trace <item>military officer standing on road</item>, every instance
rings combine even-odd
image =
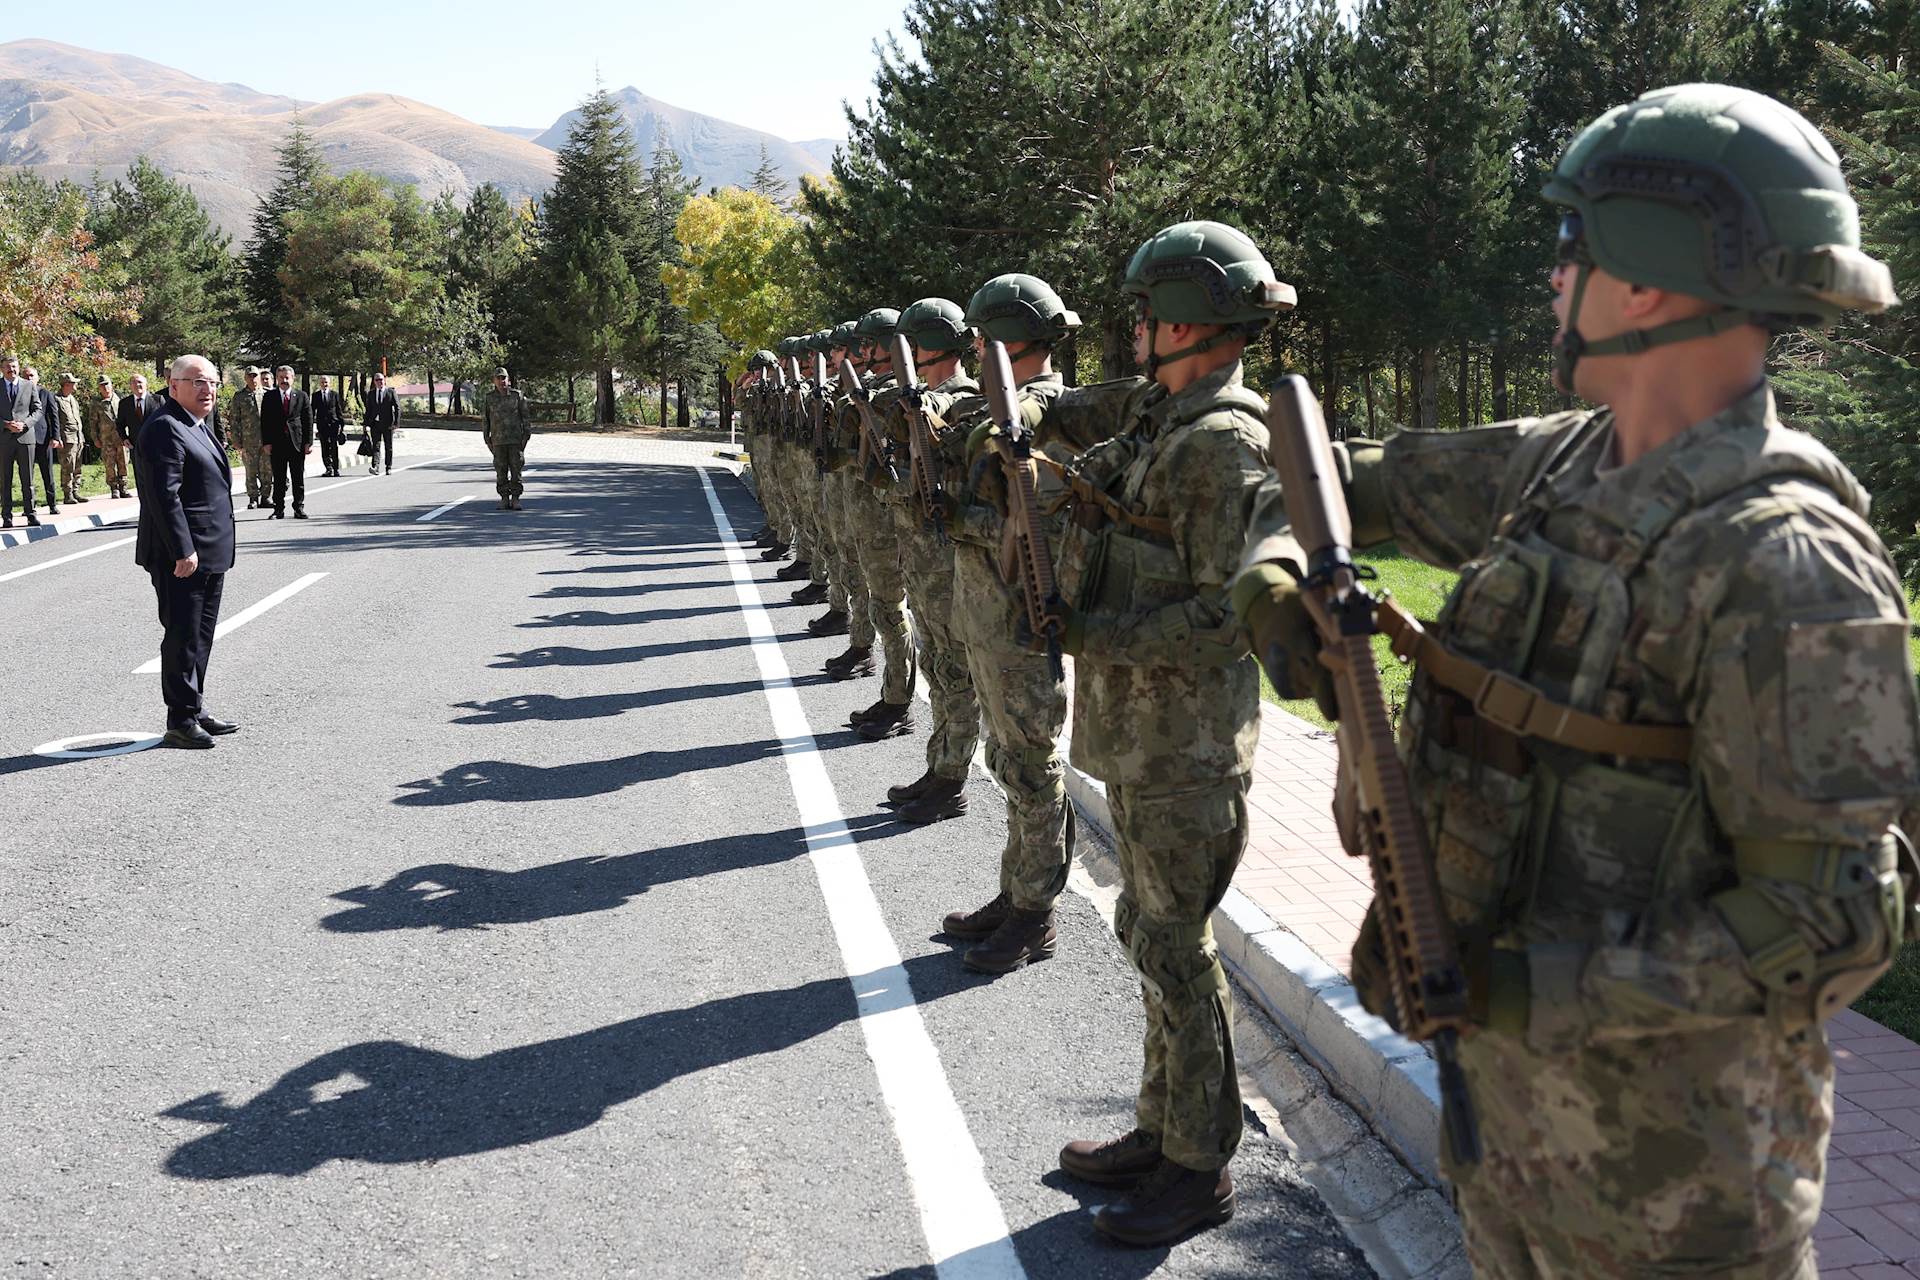
[[[1493,1276],[1685,1274],[1810,1279],[1833,1106],[1833,1063],[1820,1022],[1854,1000],[1888,965],[1916,886],[1899,882],[1912,853],[1890,826],[1920,798],[1920,735],[1901,581],[1867,519],[1867,494],[1820,443],[1779,423],[1765,371],[1770,333],[1895,303],[1888,269],[1860,252],[1855,208],[1833,150],[1809,122],[1770,98],[1722,85],[1657,90],[1600,118],[1570,144],[1545,189],[1563,213],[1555,289],[1557,385],[1601,407],[1463,432],[1411,432],[1342,450],[1357,544],[1396,540],[1401,552],[1463,573],[1432,632],[1400,642],[1417,665],[1402,745],[1484,1028],[1459,1044],[1485,1151],[1479,1165],[1451,1169],[1476,1273]],[[1280,494],[1267,491],[1235,601],[1281,692],[1305,692],[1315,677]],[[1355,954],[1355,982],[1372,1010],[1388,1014],[1376,920],[1370,917]]]
[[[260,385],[261,368],[249,365],[244,374],[244,385],[233,393],[229,408],[234,442],[241,454],[245,475],[248,508],[270,506],[272,481],[270,468],[263,446],[261,432],[262,391]]]
[[[77,385],[76,375],[69,373],[61,375],[58,394],[54,398],[57,424],[49,424],[51,431],[57,429],[57,435],[61,442],[60,456],[62,489],[67,502],[76,504],[86,501],[80,494],[85,437],[83,413],[75,392]]]
[[[102,374],[98,381],[98,395],[88,400],[85,406],[90,433],[100,454],[104,480],[108,487],[110,497],[121,498],[129,496],[126,487],[126,442],[119,434],[117,424],[119,401],[114,394],[110,378]]]
[[[493,387],[488,391],[483,407],[483,440],[493,453],[500,510],[521,510],[523,453],[530,438],[532,425],[527,399],[519,389],[511,385],[508,370],[501,366],[495,370]]]
[[[1072,513],[1059,580],[1069,607],[1061,646],[1074,657],[1073,763],[1106,783],[1123,878],[1114,926],[1140,974],[1147,1024],[1144,1068],[1133,1131],[1117,1139],[1072,1141],[1060,1153],[1061,1168],[1072,1176],[1131,1188],[1095,1216],[1099,1229],[1129,1244],[1157,1244],[1232,1216],[1235,1195],[1228,1166],[1243,1133],[1228,988],[1209,924],[1245,851],[1249,828],[1246,796],[1258,730],[1259,679],[1227,600],[1256,496],[1269,468],[1264,400],[1242,385],[1241,352],[1273,316],[1295,300],[1250,239],[1223,223],[1189,222],[1166,228],[1135,252],[1122,287],[1136,303],[1135,355],[1158,390],[1118,400],[1130,417],[1071,466]]]

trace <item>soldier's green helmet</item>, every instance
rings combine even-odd
[[[1067,307],[1051,286],[1029,274],[1011,273],[995,277],[975,291],[964,314],[964,323],[991,338],[1007,344],[1058,343],[1081,325],[1078,315]]]
[[[1567,377],[1580,355],[1631,352],[1751,323],[1777,329],[1830,324],[1847,310],[1880,311],[1898,303],[1889,268],[1861,251],[1857,210],[1833,148],[1816,128],[1794,110],[1763,94],[1722,84],[1691,84],[1656,90],[1602,115],[1571,141],[1543,190],[1547,199],[1564,207],[1560,252],[1562,261],[1579,266],[1559,364]],[[1722,311],[1588,344],[1574,328],[1589,264],[1625,281],[1718,302]]]
[[[805,349],[805,339],[798,336],[788,336],[778,343],[776,349],[778,357],[782,361],[802,354]]]
[[[779,358],[773,351],[765,349],[757,349],[749,359],[748,366],[749,371],[771,367],[777,364]]]
[[[929,297],[914,302],[900,314],[897,329],[919,352],[944,353],[962,350],[970,343],[971,335],[963,310],[955,303],[945,298]]]
[[[846,349],[854,347],[856,343],[855,331],[858,322],[850,320],[841,322],[833,327],[830,340],[831,346],[836,349]]]
[[[871,309],[862,315],[855,325],[855,340],[862,344],[871,343],[884,345],[890,342],[895,332],[900,313],[892,308],[880,307]]]
[[[806,351],[824,354],[830,354],[833,348],[833,336],[834,330],[830,328],[824,328],[803,339]]]
[[[1147,314],[1155,322],[1245,326],[1241,332],[1256,332],[1278,313],[1292,308],[1297,300],[1295,288],[1277,280],[1274,271],[1250,237],[1229,225],[1211,221],[1190,221],[1169,226],[1150,237],[1132,255],[1122,286],[1123,292],[1144,301]]]

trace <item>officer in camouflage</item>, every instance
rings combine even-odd
[[[802,385],[805,391],[801,420],[795,425],[802,463],[803,505],[811,522],[811,589],[803,589],[793,599],[803,602],[824,598],[828,612],[807,622],[808,634],[819,637],[850,634],[850,599],[858,593],[856,563],[849,559],[838,529],[839,485],[834,475],[832,452],[818,449],[812,420],[816,399],[825,403],[820,407],[830,434],[838,395],[832,384],[839,365],[846,358],[846,331],[837,342],[836,335],[845,325],[814,332],[801,341]],[[825,357],[828,385],[822,386],[815,383],[813,357],[817,354]]]
[[[1136,306],[1135,354],[1155,388],[1117,401],[1129,416],[1070,467],[1071,518],[1059,578],[1069,609],[1061,646],[1075,658],[1073,763],[1106,783],[1123,878],[1114,926],[1140,974],[1147,1027],[1135,1129],[1117,1139],[1072,1141],[1060,1153],[1061,1168],[1075,1177],[1130,1188],[1095,1216],[1100,1230],[1129,1244],[1158,1244],[1232,1216],[1235,1194],[1227,1166],[1241,1141],[1241,1117],[1228,986],[1209,923],[1244,853],[1249,827],[1246,797],[1258,728],[1259,679],[1227,600],[1255,499],[1269,466],[1264,400],[1242,385],[1241,352],[1275,314],[1295,301],[1249,238],[1223,223],[1189,222],[1164,229],[1139,247],[1122,284]]]
[[[1568,146],[1545,190],[1564,213],[1554,280],[1558,385],[1601,407],[1463,432],[1408,432],[1340,454],[1358,544],[1395,540],[1402,552],[1463,575],[1431,631],[1398,644],[1417,664],[1401,745],[1471,982],[1479,1029],[1459,1046],[1485,1146],[1479,1165],[1452,1169],[1476,1273],[1495,1277],[1687,1275],[1810,1279],[1833,1105],[1833,1063],[1821,1023],[1867,989],[1912,925],[1912,848],[1894,824],[1920,800],[1920,732],[1900,579],[1867,521],[1867,495],[1821,444],[1780,424],[1764,370],[1770,333],[1895,303],[1888,269],[1859,252],[1856,212],[1832,148],[1807,121],[1772,99],[1734,87],[1693,85],[1653,92],[1598,119]],[[1280,493],[1268,489],[1234,599],[1279,690],[1299,695],[1316,681]],[[1355,947],[1354,978],[1369,1009],[1390,1017],[1376,918]]]
[[[233,441],[241,454],[245,475],[248,509],[269,505],[271,496],[271,468],[261,439],[261,408],[260,367],[250,365],[244,373],[244,386],[235,390],[230,402],[228,415],[232,422]]]
[[[965,781],[979,737],[980,714],[964,648],[954,627],[954,547],[941,528],[928,528],[925,512],[905,483],[886,494],[913,616],[919,670],[927,679],[931,716],[925,773],[915,781],[888,789],[888,799],[903,822],[928,823],[966,813]],[[911,449],[907,395],[916,395],[936,446],[952,420],[978,410],[978,385],[960,364],[972,337],[960,306],[944,298],[926,298],[913,303],[900,314],[896,330],[911,344],[922,389],[907,389],[886,407],[885,419],[903,472]],[[943,490],[951,483],[936,453],[928,462]]]
[[[530,440],[532,423],[527,399],[520,389],[511,385],[508,370],[502,366],[495,371],[493,388],[488,392],[483,405],[483,440],[493,453],[500,510],[521,510],[522,470],[525,447]]]
[[[54,398],[56,410],[58,437],[61,441],[60,458],[62,491],[66,502],[78,504],[87,500],[79,494],[85,439],[84,415],[75,393],[78,381],[76,375],[67,372],[61,376],[59,392]],[[56,430],[56,424],[49,424],[49,431]]]

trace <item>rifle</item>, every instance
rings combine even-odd
[[[803,391],[801,370],[797,356],[789,356],[786,383],[787,401],[783,421],[788,440],[794,440],[797,436],[802,410]]]
[[[838,371],[839,384],[855,406],[858,415],[860,440],[857,467],[863,479],[869,476],[872,465],[877,462],[883,467],[890,481],[897,484],[900,479],[887,444],[878,438],[878,425],[874,418],[870,395],[848,363],[843,362]]]
[[[1032,435],[1020,413],[1008,354],[1003,342],[988,340],[982,366],[982,388],[991,417],[1001,432],[989,438],[989,448],[999,460],[1006,477],[1009,508],[1001,559],[1003,577],[1008,573],[1010,559],[1019,580],[1031,633],[1044,641],[1051,673],[1056,680],[1065,679],[1061,646],[1065,605],[1057,590],[1050,549],[1041,520],[1036,490],[1036,465],[1033,460]]]
[[[941,543],[947,542],[944,519],[945,501],[937,471],[934,436],[924,413],[924,395],[929,388],[921,383],[910,345],[903,335],[896,334],[893,340],[894,367],[903,391],[909,426],[909,478],[912,492],[921,507],[924,527]]]
[[[814,385],[812,404],[812,440],[814,456],[818,473],[823,475],[827,472],[826,407],[828,402],[827,387],[826,359],[822,353],[814,352]]]
[[[1364,852],[1369,859],[1396,1012],[1403,1034],[1433,1044],[1451,1153],[1457,1163],[1474,1164],[1481,1158],[1477,1124],[1457,1055],[1459,1032],[1469,1024],[1469,988],[1442,899],[1435,863],[1394,740],[1371,643],[1381,610],[1400,612],[1392,600],[1374,598],[1363,583],[1374,574],[1353,561],[1351,521],[1320,407],[1303,377],[1289,374],[1271,385],[1268,423],[1272,450],[1292,531],[1307,558],[1302,597],[1321,639],[1320,662],[1333,673],[1342,731],[1357,735],[1355,784]]]

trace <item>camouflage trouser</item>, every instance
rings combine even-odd
[[[243,444],[241,448],[247,494],[250,502],[265,503],[271,500],[273,484],[272,470],[267,451],[260,443]]]
[[[1250,778],[1241,776],[1167,787],[1109,783],[1107,791],[1122,872],[1122,890],[1115,911],[1115,928],[1140,975],[1146,1016],[1144,1066],[1136,1113],[1139,1128],[1160,1135],[1165,1156],[1192,1169],[1217,1169],[1229,1163],[1242,1136],[1241,1106],[1231,1031],[1231,1000],[1209,920],[1223,898],[1246,847],[1249,829],[1246,799]]]
[[[496,491],[503,498],[518,498],[523,494],[522,474],[525,445],[510,445],[502,443],[492,446],[496,475]]]
[[[78,500],[83,470],[84,440],[71,437],[63,440],[60,456],[62,484],[65,498],[70,501]]]
[[[878,491],[856,478],[849,482],[852,539],[858,553],[860,579],[867,589],[869,626],[882,648],[884,662],[880,698],[894,705],[910,703],[914,692],[916,660],[905,611],[906,593],[905,572],[893,517]]]
[[[810,564],[810,583],[829,585],[829,563],[832,553],[829,534],[824,523],[824,477],[820,475],[810,451],[795,444],[792,454],[794,461],[794,487],[797,515],[796,519],[804,540],[805,554],[796,556]],[[840,592],[832,607],[841,609],[845,607],[844,593]],[[830,592],[830,602],[836,599]]]
[[[1449,1166],[1476,1275],[1506,1280],[1558,1277],[1682,1276],[1742,1280],[1816,1280],[1811,1234],[1820,1212],[1827,1143],[1832,1123],[1832,1059],[1819,1029],[1792,1040],[1757,1016],[1695,1031],[1590,1040],[1577,1053],[1538,1054],[1515,1036],[1484,1033],[1462,1040],[1460,1054],[1479,1122],[1484,1159],[1470,1168]]]
[[[891,508],[913,616],[919,669],[927,681],[931,711],[931,726],[926,755],[929,771],[945,780],[964,780],[980,735],[980,714],[964,647],[953,630],[953,553],[950,544],[942,543],[921,527],[917,508],[895,504]]]
[[[874,641],[874,630],[869,610],[865,581],[859,571],[858,552],[853,533],[855,525],[852,486],[857,483],[847,471],[831,470],[824,476],[822,494],[822,517],[825,541],[828,549],[826,568],[830,584],[829,605],[849,614],[849,645],[867,649]]]
[[[99,446],[104,478],[110,493],[116,493],[126,487],[126,445],[116,432],[107,432]]]

